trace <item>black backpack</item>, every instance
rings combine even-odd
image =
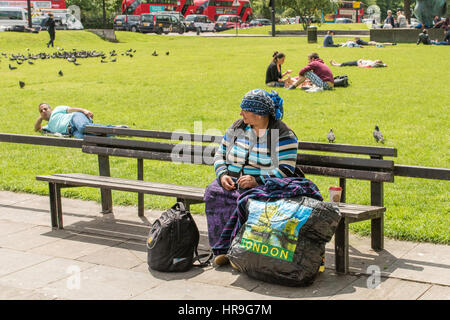
[[[182,202],[178,202],[170,209],[166,211],[153,223],[149,233],[147,244],[148,258],[148,264],[151,269],[166,272],[181,272],[189,270],[194,265],[193,262],[197,260],[201,263],[196,266],[204,267],[208,265],[212,255],[204,254],[199,256],[197,250],[199,239],[199,232],[194,220],[188,210],[187,212]],[[200,258],[208,256],[208,260],[204,262],[200,262]]]
[[[348,87],[349,85],[348,76],[346,75],[341,75],[343,76],[338,76],[334,77],[334,87]]]

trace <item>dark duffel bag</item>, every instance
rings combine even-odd
[[[347,87],[349,86],[349,82],[348,77],[347,75],[341,75],[343,76],[338,76],[334,77],[334,87]]]
[[[194,220],[191,215],[182,202],[178,202],[170,209],[162,213],[159,219],[154,222],[150,230],[147,243],[148,259],[148,264],[151,269],[166,272],[181,272],[189,270],[194,264],[195,260],[201,263],[194,266],[203,267],[207,265],[212,256],[207,254],[198,255],[197,249],[199,241],[199,232]],[[199,259],[203,257],[209,257],[207,261],[202,263]]]

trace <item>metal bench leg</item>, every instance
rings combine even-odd
[[[138,193],[138,215],[139,217],[143,217],[144,215],[144,193]],[[137,159],[137,163],[138,179],[139,180],[143,181],[144,177],[143,160],[144,159]]]
[[[106,214],[108,213],[112,213],[112,193],[110,189],[100,189],[101,193],[102,205],[102,213]],[[102,176],[110,176],[109,156],[98,155],[99,169],[99,175]]]
[[[384,214],[382,217],[371,220],[371,245],[372,249],[377,250],[384,250]],[[384,205],[384,192],[383,183],[371,182],[371,205],[383,207]]]
[[[56,194],[56,205],[57,219],[58,229],[63,229],[63,225],[62,208],[61,190],[61,186],[57,184],[55,188]]]
[[[336,272],[341,273],[348,273],[349,269],[349,231],[348,224],[343,217],[340,221],[335,234],[335,264]]]
[[[53,229],[56,229],[58,226],[57,219],[57,215],[56,192],[56,188],[54,183],[49,182],[49,193],[50,207],[51,221],[51,225]]]

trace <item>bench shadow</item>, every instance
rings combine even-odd
[[[141,222],[118,219],[117,220],[112,213],[106,218],[99,218],[88,221],[80,221],[66,226],[61,230],[53,230],[42,235],[58,238],[64,238],[68,240],[102,245],[106,247],[123,246],[125,243],[127,249],[138,254],[147,253],[147,239],[151,224],[149,220],[145,217],[140,217]],[[194,267],[185,272],[160,272],[148,268],[149,273],[155,278],[168,281],[176,280],[189,279],[195,277],[204,272],[203,268]],[[208,237],[207,232],[200,231],[200,238],[198,248],[199,254],[205,253],[209,253]]]

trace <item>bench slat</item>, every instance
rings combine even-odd
[[[108,134],[112,134],[120,136],[126,136],[143,137],[156,139],[179,140],[181,138],[186,142],[213,142],[219,144],[224,136],[212,135],[204,135],[188,133],[171,132],[163,131],[143,130],[124,128],[96,127],[97,126],[86,126],[85,132],[87,133],[107,135]],[[300,141],[298,145],[300,150],[305,150],[329,152],[368,155],[397,157],[397,149],[393,148],[351,145],[343,144],[334,144],[311,142],[306,142]]]
[[[0,133],[0,142],[15,143],[27,144],[40,145],[60,147],[77,148],[81,148],[83,141],[82,139],[76,139],[64,138],[41,136],[24,135],[14,134],[6,134]]]
[[[174,150],[181,151],[183,155],[186,155],[186,159],[189,164],[191,159],[195,163],[199,163],[199,159],[194,159],[193,155],[202,156],[203,154],[210,155],[207,161],[212,161],[216,148],[209,146],[164,143],[158,142],[123,139],[119,139],[102,137],[86,137],[85,142],[98,144],[99,149],[86,143],[83,147],[83,152],[93,153],[105,155],[108,152],[112,152],[108,155],[118,155],[119,152],[128,157],[134,154],[140,157],[139,154],[132,151],[148,151],[162,153],[170,153]],[[363,168],[369,171],[377,171],[380,169],[392,170],[394,166],[394,162],[390,160],[368,159],[319,155],[305,154],[298,154],[297,158],[298,164],[302,165],[323,166],[327,167],[350,168],[354,169]],[[172,158],[166,155],[161,155],[161,160],[170,161]],[[155,159],[155,154],[151,154],[147,159]],[[128,153],[124,151],[117,151],[118,148],[125,150],[130,149]]]
[[[83,177],[76,174],[71,175],[68,174],[64,175],[37,176],[36,179],[40,181],[44,181],[56,183],[63,185],[70,185],[92,187],[123,191],[134,192],[138,192],[180,198],[195,200],[203,200],[204,188],[188,187],[181,189],[182,186],[173,185],[173,188],[162,188],[161,184],[143,181],[141,181],[140,185],[135,185],[131,179],[126,179],[106,177],[102,177],[98,180],[99,176],[88,175]]]
[[[127,149],[113,148],[94,146],[83,145],[82,150],[83,152],[91,154],[126,157],[142,159],[157,160],[188,163],[195,164],[214,164],[214,157],[191,156],[189,155],[185,158],[181,157],[177,157],[177,155],[166,152],[158,152],[137,150]]]
[[[340,168],[335,168],[319,167],[313,166],[297,165],[305,174],[310,174],[315,175],[336,177],[352,179],[365,180],[369,180],[375,182],[394,182],[394,177],[393,173],[383,172],[377,172],[361,170],[344,169]]]

